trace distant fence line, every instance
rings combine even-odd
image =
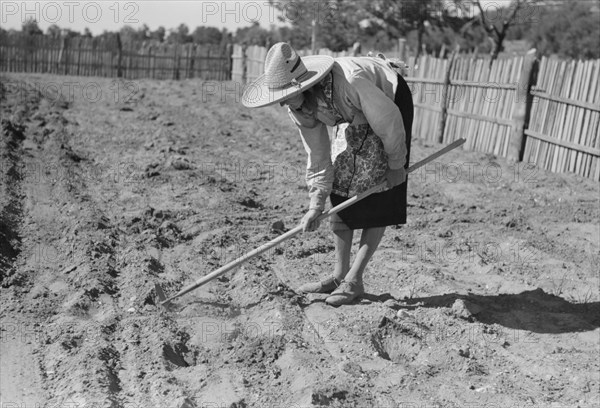
[[[408,57],[409,74],[405,77],[412,89],[415,108],[413,135],[426,140],[447,143],[462,137],[468,139],[465,148],[523,161],[554,172],[573,172],[581,176],[600,180],[600,59],[585,61],[568,61],[543,57],[539,61],[531,51],[528,55],[494,60],[452,54],[447,60],[423,54],[420,58]],[[3,41],[0,45],[0,71],[34,72],[75,75],[138,78],[175,79],[199,78],[204,80],[233,81],[244,84],[253,80],[263,73],[267,48],[258,46],[209,47],[192,44],[122,44],[118,35],[113,41],[90,38],[54,39],[40,36],[26,39]],[[319,53],[337,57],[349,55],[322,49]],[[309,51],[298,51],[303,56]]]
[[[111,38],[104,37],[96,38],[76,37],[53,38],[45,36],[4,36],[0,45],[0,71],[11,72],[33,72],[72,75],[110,77],[120,77],[130,79],[146,78],[161,79],[176,79],[199,78],[206,80],[229,80],[231,73],[231,51],[222,47],[193,44],[169,44],[153,42],[123,43],[118,34]]]

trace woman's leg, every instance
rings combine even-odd
[[[307,283],[299,287],[297,291],[303,293],[330,293],[337,288],[348,272],[350,268],[350,258],[353,235],[353,231],[343,224],[341,220],[337,220],[333,217],[332,231],[334,235],[334,239],[336,262],[333,273],[323,280]]]
[[[376,250],[384,234],[386,227],[380,227],[374,228],[363,229],[361,236],[360,246],[350,270],[344,280],[348,282],[355,282],[362,285],[363,281],[363,273],[369,261]]]
[[[336,256],[336,263],[333,275],[338,281],[343,281],[350,269],[350,259],[353,235],[353,230],[349,229],[344,230],[333,230]]]
[[[361,237],[360,246],[350,270],[345,277],[343,283],[326,299],[326,303],[335,306],[352,303],[356,299],[364,294],[363,275],[365,269],[368,263],[378,246],[385,231],[385,227],[363,229]]]

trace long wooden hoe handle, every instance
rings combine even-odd
[[[296,235],[302,231],[302,226],[298,226],[266,243],[210,273],[198,279],[193,283],[180,290],[178,293],[161,302],[163,305],[197,288],[218,277],[258,255],[280,244]],[[319,216],[318,221],[322,220],[348,207],[374,193],[381,192],[387,188],[386,181],[369,189],[362,193],[357,195],[330,209]],[[410,173],[463,144],[466,140],[462,138],[455,141],[428,157],[414,164],[408,168],[407,173]]]

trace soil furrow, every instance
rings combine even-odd
[[[597,184],[573,176],[536,172],[536,179],[518,180],[519,168],[491,155],[456,150],[409,178],[409,217],[406,226],[389,227],[365,274],[366,297],[355,304],[333,309],[324,303],[325,295],[298,296],[292,289],[330,274],[336,259],[328,225],[313,233],[300,235],[176,300],[170,311],[158,306],[154,286],[158,282],[168,295],[295,226],[306,210],[305,156],[295,128],[278,106],[252,111],[216,95],[201,95],[201,81],[133,81],[135,91],[122,98],[113,92],[127,81],[80,77],[97,85],[104,97],[93,101],[76,94],[71,101],[30,100],[6,94],[1,108],[13,127],[27,125],[12,161],[3,162],[0,174],[0,209],[13,220],[2,250],[12,269],[1,294],[3,339],[9,334],[13,344],[33,363],[20,371],[39,372],[37,402],[48,407],[76,403],[82,406],[195,408],[199,407],[362,406],[596,406],[599,397],[596,359],[599,325],[598,279]],[[415,162],[440,148],[417,138],[412,147]],[[20,81],[64,81],[66,77],[14,75]],[[444,162],[463,170],[462,176],[447,180]],[[11,360],[17,384],[27,384]],[[480,169],[494,169],[495,179]]]

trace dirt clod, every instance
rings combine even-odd
[[[462,318],[467,319],[471,318],[482,312],[483,309],[479,306],[467,300],[457,299],[452,306],[452,312],[457,316]]]

